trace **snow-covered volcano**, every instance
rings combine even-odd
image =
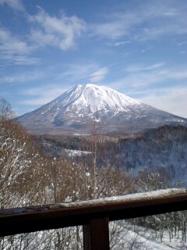
[[[121,133],[141,131],[141,130],[167,124],[187,124],[187,120],[156,109],[148,105],[142,103],[108,87],[91,84],[84,85],[78,85],[67,91],[51,102],[32,112],[26,114],[18,118],[18,121],[32,133],[82,133],[80,134],[90,133],[94,125],[99,133],[119,132]]]
[[[117,113],[121,111],[128,111],[128,107],[133,105],[137,105],[141,103],[131,98],[112,89],[104,86],[100,86],[92,84],[88,84],[86,85],[79,85],[69,91],[65,92],[63,95],[56,99],[56,104],[64,108],[68,111],[74,110],[78,113],[85,115],[93,115],[93,117],[96,112],[101,112],[99,111],[106,112],[112,112]]]

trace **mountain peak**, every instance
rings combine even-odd
[[[68,109],[69,110],[71,109],[79,111],[84,110],[85,113],[87,109],[87,114],[94,113],[100,111],[111,111],[117,113],[115,112],[127,111],[129,106],[142,104],[140,102],[133,99],[117,91],[105,86],[95,85],[97,84],[87,83],[89,84],[82,85],[78,85],[73,88],[69,91],[67,91],[62,95],[58,98],[56,100],[57,102],[60,101],[62,105]]]
[[[186,120],[182,118],[174,116],[168,113],[156,109],[140,102],[132,98],[109,87],[89,83],[82,85],[77,85],[65,92],[54,100],[38,109],[25,115],[17,119],[30,131],[36,133],[62,133],[66,132],[68,133],[72,132],[79,133],[90,133],[90,127],[93,122],[97,122],[97,126],[99,127],[101,133],[104,133],[116,131],[116,132],[123,131],[123,132],[144,130],[146,128],[151,128],[167,124],[186,124]]]

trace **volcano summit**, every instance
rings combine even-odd
[[[138,132],[149,128],[153,128],[168,124],[176,125],[178,124],[183,125],[187,125],[187,120],[185,119],[157,109],[127,96],[126,95],[108,87],[91,84],[84,85],[78,85],[69,90],[68,90],[54,100],[49,103],[44,105],[38,109],[23,115],[16,119],[29,131],[34,134],[80,134],[89,134],[94,125],[97,129],[97,132],[102,134],[115,133],[120,133]]]

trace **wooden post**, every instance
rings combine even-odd
[[[83,238],[84,250],[108,250],[110,249],[109,240],[109,226],[108,222],[109,222],[108,218],[101,218],[97,219],[92,219],[88,224],[84,225],[83,226]]]

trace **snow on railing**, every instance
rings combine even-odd
[[[32,232],[42,230],[62,228],[72,226],[83,225],[84,249],[88,250],[109,249],[109,241],[108,222],[110,221],[158,214],[175,211],[187,210],[187,189],[167,189],[163,190],[160,190],[144,193],[131,194],[122,196],[118,196],[101,199],[97,199],[88,201],[72,202],[68,203],[52,204],[40,206],[20,208],[4,209],[0,210],[0,236],[5,236],[15,234]]]

